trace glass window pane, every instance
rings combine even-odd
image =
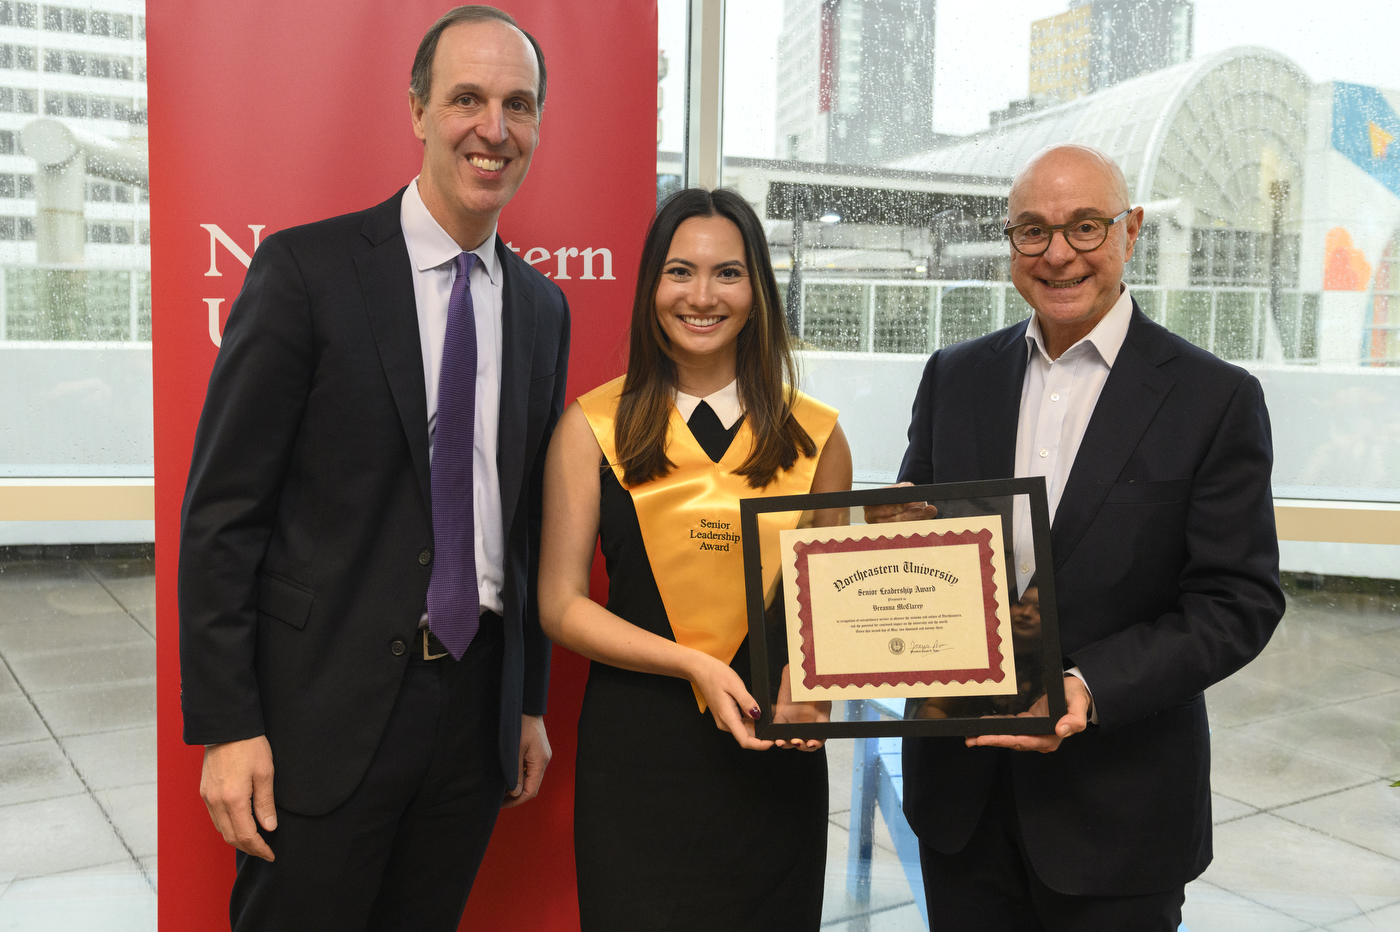
[[[9,494],[50,495],[74,520],[22,520],[0,507],[0,622],[19,638],[0,639],[0,751],[21,765],[0,767],[0,799],[7,818],[24,820],[38,799],[59,832],[12,830],[6,842],[11,862],[4,914],[23,890],[22,928],[113,927],[155,929],[156,807],[153,521],[110,521],[90,503],[151,485],[153,473],[150,280],[150,249],[137,233],[150,225],[145,173],[147,145],[145,127],[111,119],[110,96],[144,97],[144,87],[111,63],[145,55],[144,41],[133,38],[129,17],[144,10],[139,0],[99,3],[104,9],[3,0],[0,99],[0,480]],[[59,162],[41,161],[22,141],[30,130],[76,141]],[[138,179],[98,157],[67,157],[87,145],[142,165]],[[17,853],[43,842],[45,855],[34,863],[16,861]],[[66,712],[54,712],[53,697],[80,697]]]
[[[929,344],[930,299],[934,290],[928,286],[875,286],[875,352],[915,353],[922,354],[927,352]]]

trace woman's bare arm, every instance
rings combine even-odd
[[[551,640],[586,657],[629,670],[677,677],[694,683],[704,695],[719,728],[731,733],[743,748],[762,750],[773,744],[753,738],[753,719],[757,718],[757,703],[732,668],[708,655],[642,629],[609,612],[588,597],[590,574],[598,537],[600,514],[600,465],[603,453],[578,403],[566,409],[557,426],[547,454],[539,580],[540,619],[544,632]]]

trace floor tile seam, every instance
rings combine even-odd
[[[1347,763],[1343,763],[1334,759],[1320,755],[1304,747],[1299,747],[1287,744],[1270,737],[1262,735],[1246,734],[1244,737],[1270,744],[1278,748],[1309,757],[1316,761],[1338,767],[1349,769],[1373,776],[1377,779],[1389,779],[1385,773],[1380,773]],[[1266,808],[1257,806],[1255,808],[1264,809]],[[1320,795],[1330,795],[1330,792]],[[1291,805],[1291,803],[1281,805]]]
[[[53,688],[31,689],[31,694],[38,696],[51,696],[74,692],[79,690],[106,687],[133,686],[152,684],[159,678],[155,676],[142,676],[120,679],[88,681],[78,684]]]
[[[1358,903],[1356,904],[1362,915],[1368,915],[1372,913],[1387,909],[1400,903],[1400,899],[1395,899],[1381,904],[1373,908],[1369,909],[1363,907]],[[1355,903],[1354,895],[1353,902]]]
[[[134,850],[117,826],[108,811],[97,798],[67,749],[60,740],[57,734],[24,686],[15,675],[12,667],[4,656],[0,654],[0,663],[20,687],[54,742],[57,746],[75,776],[83,787],[87,795],[98,808],[107,824],[131,860],[140,868]],[[147,878],[148,886],[151,881]]]
[[[115,821],[111,812],[95,792],[89,788],[88,792],[108,823],[118,840],[127,853],[131,861],[153,892],[155,892],[155,886],[141,864],[135,850]]]
[[[58,739],[51,736],[47,739],[41,738],[28,739],[23,741],[14,742],[3,746],[7,748],[16,748],[25,745],[47,744],[51,742],[58,743]]]
[[[71,868],[55,872],[17,876],[15,882],[22,880],[38,880],[52,878],[61,878],[69,876],[80,875],[86,872],[90,872],[100,868],[127,864],[127,861],[109,861],[103,863]],[[134,874],[141,875],[145,873],[140,864],[136,862]],[[101,876],[99,873],[92,876]]]
[[[64,736],[59,740],[82,737],[92,737],[98,735],[115,734],[146,729],[147,730],[157,727],[153,724],[135,725],[118,727],[96,732],[91,732]]]
[[[146,724],[129,726],[115,729],[90,732],[86,731],[66,733],[59,735],[60,740],[72,738],[84,738],[126,731],[132,731],[147,728],[155,727],[155,721]]]
[[[1287,802],[1265,807],[1256,807],[1260,813],[1274,814],[1278,810],[1324,798],[1374,784],[1377,780],[1367,780],[1359,783],[1337,788]]]
[[[158,676],[152,675],[111,681],[82,683],[64,687],[48,689],[27,689],[26,692],[33,695],[49,696],[89,689],[126,685],[135,685],[156,684]]]
[[[0,650],[6,657],[28,659],[32,658],[43,659],[71,653],[75,651],[102,652],[106,653],[133,645],[145,646],[149,641],[149,635],[148,640],[144,641],[138,638],[100,643],[84,644],[76,647],[71,645],[64,646]]]
[[[1205,884],[1225,893],[1235,896],[1266,911],[1277,915],[1283,918],[1308,923],[1308,920],[1263,902],[1243,892],[1225,887],[1207,880],[1202,880],[1198,878],[1197,882]],[[1309,924],[1308,928],[1300,932],[1312,932],[1323,928],[1313,924]],[[1356,917],[1353,915],[1337,921],[1347,921]]]
[[[1227,725],[1211,725],[1212,730],[1217,727],[1227,730],[1236,729],[1250,725],[1273,721],[1295,715],[1309,713],[1353,702],[1358,702],[1392,694],[1400,691],[1400,685],[1372,693],[1366,693],[1323,702],[1319,704],[1296,707],[1288,711]]]
[[[94,787],[92,792],[99,793],[105,793],[145,786],[157,786],[158,780],[139,780],[139,781],[108,786]]]
[[[1211,793],[1231,802],[1248,807],[1255,812],[1259,811],[1259,807],[1253,805],[1228,794],[1212,788]]]
[[[89,794],[85,789],[84,790],[22,800],[0,804],[0,813],[18,807],[79,798]]]
[[[1400,857],[1380,851],[1370,847],[1303,823],[1277,812],[1273,812],[1272,815],[1312,832],[1384,858],[1390,861],[1400,863]]]
[[[147,631],[133,611],[119,598],[113,592],[107,585],[92,569],[86,560],[81,560],[80,564],[87,576],[96,582],[121,609],[137,626],[142,631],[146,633],[153,643],[155,639],[154,635]]]

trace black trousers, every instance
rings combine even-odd
[[[449,656],[425,662],[421,637],[411,640],[411,658],[385,732],[362,782],[347,801],[327,815],[306,816],[277,807],[278,829],[263,834],[276,857],[272,863],[238,852],[236,878],[230,904],[231,925],[235,932],[385,932],[399,930],[456,930],[507,788],[499,761],[498,743],[503,634],[499,616],[486,614],[478,634],[459,663]]]
[[[1052,890],[1039,879],[1026,853],[1015,802],[1009,755],[1017,752],[1004,750],[986,807],[968,845],[954,855],[941,854],[920,843],[920,853],[931,932],[1103,932],[1107,930],[1131,930],[1135,932],[1178,932],[1185,887],[1142,896],[1106,897],[1068,895]]]

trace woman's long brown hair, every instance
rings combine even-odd
[[[764,488],[780,470],[790,469],[800,456],[814,456],[817,445],[790,412],[797,372],[762,224],[748,203],[733,190],[688,188],[677,192],[664,201],[650,224],[644,245],[631,320],[628,367],[615,424],[615,449],[629,487],[664,476],[675,466],[666,455],[669,418],[676,385],[676,366],[656,311],[655,296],[673,237],[680,224],[691,218],[720,216],[732,221],[741,233],[755,302],[748,321],[739,334],[736,364],[737,388],[754,441],[752,452],[736,472],[746,477],[751,488]]]

